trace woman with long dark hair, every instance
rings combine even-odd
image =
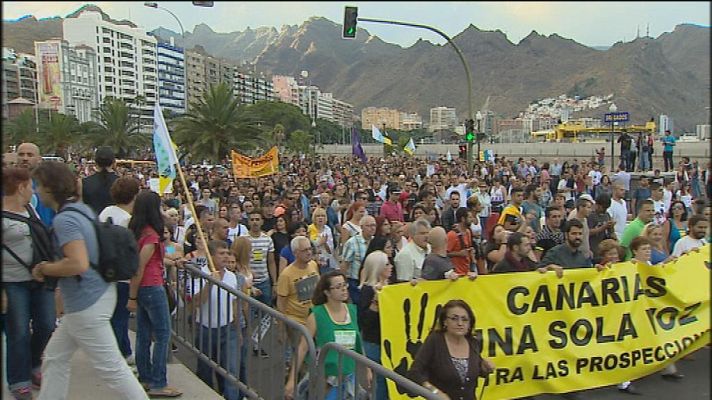
[[[161,199],[157,193],[145,190],[137,195],[134,205],[133,213],[128,227],[134,234],[138,242],[139,254],[139,267],[135,275],[131,280],[127,309],[136,312],[137,318],[136,360],[139,380],[148,391],[149,396],[176,397],[183,393],[167,385],[167,363],[171,330],[168,301],[164,287],[164,261],[165,252],[164,220],[161,213]],[[153,337],[154,342],[151,355],[151,341]]]
[[[688,214],[686,205],[680,200],[676,200],[671,203],[666,221],[662,224],[663,230],[663,237],[667,239],[664,241],[666,253],[670,254],[676,243],[679,239],[687,235],[687,224]]]
[[[99,262],[99,246],[92,220],[96,218],[93,210],[79,200],[78,180],[66,164],[57,162],[43,162],[32,172],[38,186],[36,190],[43,204],[58,212],[52,223],[56,242],[61,251],[61,260],[54,262],[42,262],[33,268],[33,277],[41,281],[48,277],[58,278],[65,313],[45,349],[42,367],[42,383],[38,399],[65,399],[68,394],[72,355],[80,347],[86,352],[99,375],[120,399],[149,399],[129,368],[118,347],[110,322],[117,300],[116,285],[105,281],[91,265]]]

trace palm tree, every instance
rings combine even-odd
[[[91,132],[88,136],[89,141],[96,147],[101,146],[109,146],[113,148],[118,157],[122,158],[127,156],[131,150],[149,145],[150,141],[150,137],[139,132],[139,128],[136,120],[130,117],[130,108],[123,100],[107,97],[99,110],[99,123],[94,123]]]
[[[35,117],[32,109],[27,109],[10,121],[3,120],[3,142],[7,144],[12,144],[17,145],[25,141],[30,141],[35,139],[37,135],[37,126]]]
[[[272,138],[278,148],[281,148],[284,141],[286,137],[285,133],[285,129],[283,125],[279,123],[274,126],[274,127],[272,131]]]
[[[57,113],[53,115],[52,119],[44,121],[41,125],[42,134],[36,138],[36,143],[46,154],[56,154],[68,160],[69,146],[80,139],[80,125],[75,116]]]
[[[254,147],[260,139],[261,131],[257,126],[256,121],[238,110],[238,101],[233,97],[232,90],[224,83],[211,86],[201,99],[191,104],[190,112],[178,118],[174,138],[177,145],[186,148],[195,160],[206,159],[218,162],[232,149],[246,150]]]

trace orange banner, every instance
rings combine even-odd
[[[234,151],[231,151],[232,164],[234,177],[237,178],[252,178],[266,176],[274,174],[279,171],[279,156],[277,147],[272,147],[268,152],[261,156],[256,158],[245,156]]]

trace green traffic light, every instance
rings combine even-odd
[[[354,33],[355,29],[356,28],[351,27],[353,28],[349,28],[348,30],[348,34],[350,35]]]
[[[466,140],[469,141],[473,141],[474,139],[474,134],[472,132],[468,132],[467,134],[466,132]]]

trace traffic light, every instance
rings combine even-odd
[[[357,29],[357,23],[358,11],[357,13],[358,7],[346,6],[345,8],[343,28],[342,37],[346,39],[351,39],[355,38]]]
[[[474,141],[475,137],[474,120],[468,118],[465,122],[465,129],[466,133],[465,137],[468,142],[470,142]]]
[[[459,158],[462,159],[466,159],[467,157],[467,145],[465,144],[460,144],[459,147]]]

